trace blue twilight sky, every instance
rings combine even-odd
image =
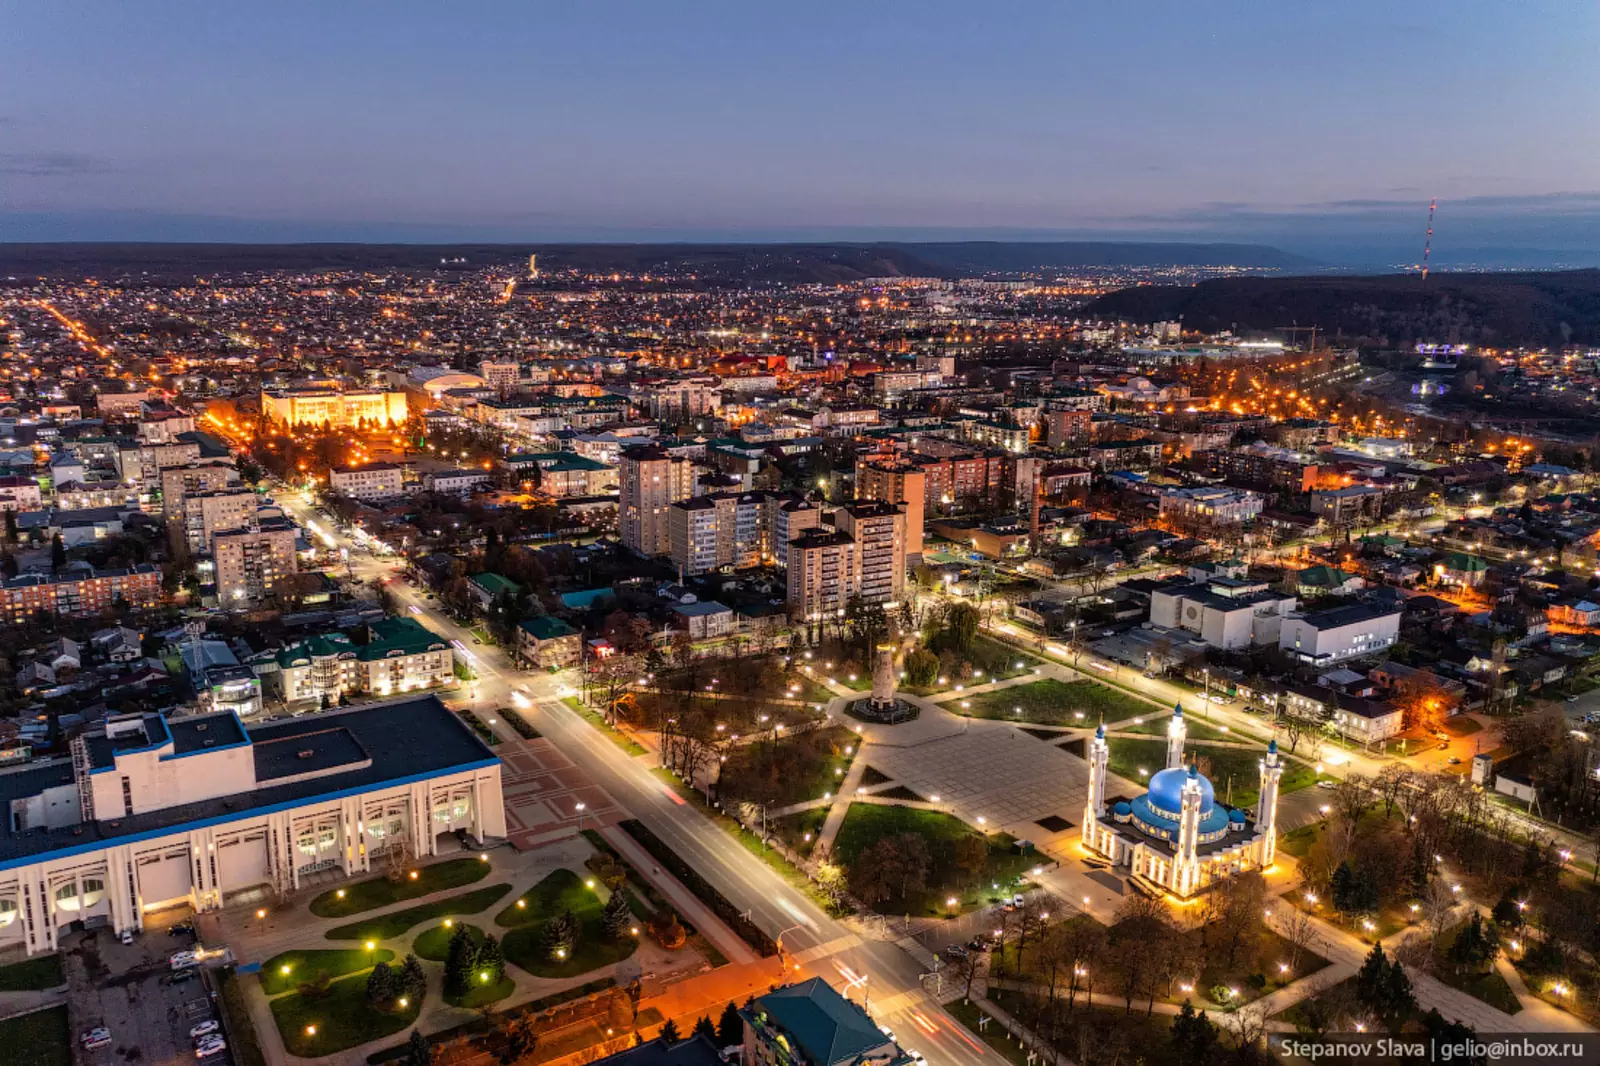
[[[1076,237],[1267,241],[1315,256],[1417,256],[1429,197],[1440,197],[1436,255],[1463,261],[1491,249],[1566,262],[1600,254],[1600,5],[1582,2],[1223,0],[1013,3],[514,2],[10,2],[0,6],[0,239],[242,239],[470,240]]]

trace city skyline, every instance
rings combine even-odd
[[[10,240],[334,240],[367,241],[1117,239],[1263,242],[1326,262],[1393,265],[1417,258],[1429,198],[1440,198],[1440,263],[1583,266],[1600,243],[1600,159],[1580,136],[1600,94],[1583,72],[1597,13],[1575,6],[1558,18],[1516,20],[1490,4],[1433,5],[1402,11],[1367,3],[1333,9],[1155,6],[1143,19],[1116,12],[1028,10],[1003,20],[957,7],[781,13],[715,7],[538,11],[507,6],[441,13],[414,5],[248,13],[171,4],[131,11],[108,5],[18,12],[0,77],[0,170],[8,190],[0,228]]]

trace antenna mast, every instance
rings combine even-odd
[[[1421,276],[1425,281],[1429,272],[1429,258],[1431,250],[1431,240],[1433,233],[1433,225],[1437,202],[1435,198],[1430,200],[1424,250],[1421,262]]]

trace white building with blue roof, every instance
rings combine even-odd
[[[310,874],[332,870],[346,876],[364,873],[397,851],[412,860],[438,854],[440,839],[463,831],[479,842],[506,836],[499,761],[473,732],[432,695],[247,727],[231,712],[169,719],[159,714],[121,714],[72,742],[71,756],[0,771],[0,950],[21,943],[28,955],[55,950],[61,933],[77,925],[108,925],[116,932],[141,929],[147,912],[174,906],[213,911],[238,898],[257,899],[262,886],[280,894],[294,891]]]
[[[1180,704],[1169,723],[1167,767],[1151,777],[1147,791],[1131,799],[1117,800],[1108,811],[1105,797],[1110,749],[1101,723],[1089,747],[1089,785],[1082,830],[1084,846],[1119,867],[1126,867],[1135,881],[1184,899],[1190,898],[1210,885],[1242,871],[1269,867],[1275,859],[1278,794],[1284,764],[1273,740],[1260,764],[1261,781],[1258,805],[1252,820],[1249,812],[1216,802],[1212,784],[1193,763],[1184,765],[1185,722]]]

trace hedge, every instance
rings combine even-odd
[[[748,944],[762,956],[771,957],[778,954],[778,946],[771,937],[743,915],[740,910],[643,824],[633,818],[620,823],[620,827],[636,840],[651,856],[670,872]]]

